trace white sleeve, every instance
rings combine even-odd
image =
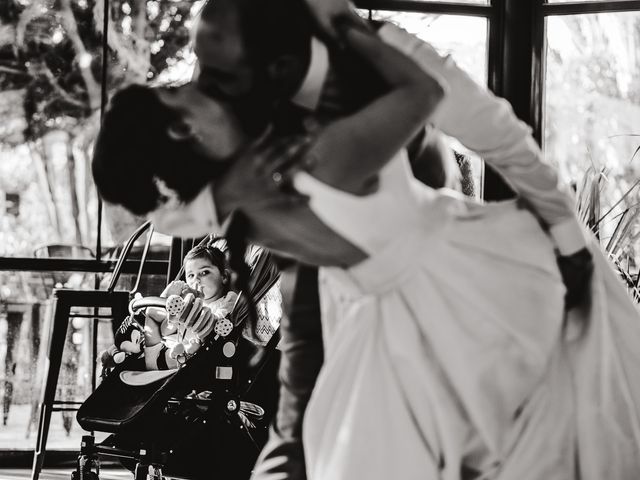
[[[543,160],[541,151],[531,134],[531,129],[517,118],[509,102],[496,96],[484,87],[476,83],[470,76],[457,66],[451,57],[442,57],[432,46],[392,24],[385,24],[379,31],[381,38],[412,58],[430,74],[448,86],[448,94],[433,116],[432,121],[437,128],[460,141],[465,146],[479,155],[499,172],[530,205],[539,218],[549,227],[550,234],[561,254],[571,254],[586,246],[585,234],[574,213],[574,201],[567,188],[561,185],[556,170]]]

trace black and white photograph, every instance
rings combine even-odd
[[[0,0],[0,480],[639,480],[640,471],[640,0]]]

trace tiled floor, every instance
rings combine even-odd
[[[125,469],[103,468],[100,473],[100,480],[133,480],[133,474]],[[31,469],[4,469],[0,468],[0,480],[31,480]],[[44,469],[40,475],[39,480],[70,480],[72,469]],[[189,480],[182,477],[165,477],[166,480]]]
[[[31,477],[31,473],[30,469],[0,469],[0,480],[29,480]],[[44,469],[40,476],[40,480],[70,480],[71,476],[71,470],[67,469]],[[131,480],[133,476],[131,473],[125,470],[115,469],[103,469],[100,474],[100,480]]]

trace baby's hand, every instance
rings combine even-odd
[[[178,280],[169,283],[160,296],[164,298],[174,295],[182,296],[187,293],[190,289],[186,282]]]
[[[199,350],[201,346],[201,342],[199,340],[195,339],[191,339],[185,346],[185,353],[189,355],[193,355],[194,354]]]

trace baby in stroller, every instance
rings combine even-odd
[[[170,299],[174,296],[184,299],[182,308],[172,316],[169,311],[152,307],[147,308],[144,332],[144,356],[147,370],[162,370],[176,368],[199,349],[203,342],[215,329],[222,331],[232,329],[232,323],[228,318],[237,300],[237,295],[230,287],[230,273],[227,267],[225,255],[219,248],[207,244],[196,247],[188,252],[184,260],[184,267],[186,282],[178,280],[171,282],[160,296]],[[179,314],[184,321],[173,321]]]
[[[278,387],[277,375],[278,353],[275,347],[278,341],[277,326],[279,319],[264,313],[280,310],[265,307],[265,303],[278,303],[278,269],[266,250],[250,247],[246,257],[251,272],[250,295],[256,307],[257,318],[250,318],[242,300],[230,287],[231,279],[227,266],[223,240],[198,246],[188,253],[184,261],[185,281],[173,281],[164,291],[162,300],[168,304],[173,295],[182,298],[184,305],[179,314],[171,315],[169,304],[162,308],[148,307],[141,298],[130,304],[131,314],[119,329],[120,351],[126,349],[127,356],[119,363],[113,362],[99,387],[84,403],[78,413],[78,421],[84,429],[115,433],[100,445],[84,438],[76,478],[99,478],[89,474],[94,461],[101,455],[119,456],[126,466],[136,470],[135,478],[147,479],[147,467],[162,465],[165,473],[193,478],[210,478],[247,479],[260,448],[266,439],[269,421],[276,408]],[[149,374],[161,374],[164,367],[166,374],[155,377],[152,381],[128,382],[127,374],[134,378],[151,378]],[[221,331],[216,326],[225,321],[231,325],[229,330]],[[175,344],[184,345],[184,352],[174,356]],[[180,354],[186,357],[181,365]],[[164,478],[160,474],[149,478]]]
[[[114,344],[102,354],[102,365],[106,372],[123,361],[127,356],[144,354],[144,363],[146,370],[167,370],[177,368],[198,350],[206,338],[213,332],[219,335],[228,332],[233,326],[229,318],[238,298],[237,293],[231,289],[231,276],[224,251],[224,241],[202,243],[189,251],[184,258],[183,267],[186,281],[176,280],[170,283],[160,295],[171,306],[164,308],[149,307],[144,311],[125,320],[115,334]],[[243,336],[255,344],[264,345],[274,332],[277,326],[263,321],[259,317],[257,326],[248,321],[243,330]]]

